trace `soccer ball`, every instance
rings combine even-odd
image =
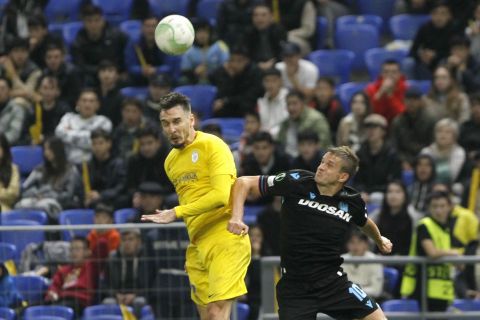
[[[155,41],[159,49],[165,53],[171,55],[180,55],[184,53],[192,46],[195,36],[194,28],[189,20],[183,16],[179,15],[169,15],[161,20],[158,24],[155,30]]]

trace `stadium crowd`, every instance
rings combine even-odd
[[[351,145],[360,159],[360,169],[350,184],[359,191],[383,234],[394,242],[392,255],[420,255],[432,257],[477,254],[480,200],[480,3],[474,1],[397,0],[395,12],[427,17],[412,39],[394,40],[385,27],[380,27],[383,46],[406,51],[404,58],[377,60],[378,73],[369,76],[364,65],[348,72],[359,84],[346,100],[338,95],[343,82],[340,75],[330,75],[310,57],[318,50],[336,52],[340,17],[361,14],[354,0],[265,0],[220,0],[216,19],[203,19],[195,13],[202,0],[191,0],[185,10],[197,30],[193,47],[179,58],[167,56],[155,47],[154,30],[162,16],[153,15],[147,0],[133,0],[128,18],[138,26],[134,30],[105,14],[99,1],[80,1],[75,15],[81,23],[74,32],[71,19],[63,25],[46,13],[50,0],[9,0],[0,13],[0,206],[2,214],[14,209],[37,209],[46,212],[49,224],[58,224],[62,210],[92,207],[96,224],[113,223],[115,209],[134,208],[141,213],[153,213],[156,208],[171,207],[177,200],[163,165],[170,148],[159,126],[159,100],[167,93],[187,85],[215,90],[207,107],[199,107],[210,97],[191,98],[197,129],[220,136],[231,146],[239,175],[273,175],[292,168],[315,171],[326,149],[333,145]],[[71,262],[60,268],[22,263],[18,270],[52,278],[43,302],[67,304],[79,313],[88,305],[103,302],[128,304],[138,312],[157,293],[149,291],[152,283],[162,286],[162,279],[149,279],[154,268],[182,268],[147,259],[155,254],[158,231],[148,233],[135,230],[91,230],[87,238],[75,237],[70,240]],[[250,306],[250,319],[257,319],[260,305],[259,256],[279,255],[278,234],[280,198],[249,199],[250,207],[260,209],[250,230],[253,254],[247,281],[251,291],[244,299]],[[390,291],[383,288],[382,265],[344,266],[352,280],[362,285],[367,293],[381,300],[404,297],[419,298],[418,288],[403,288],[400,279]],[[448,220],[434,220],[448,235],[450,244],[442,248],[432,240],[433,249],[421,246],[424,240],[433,238],[429,228],[417,222],[431,214],[432,206],[445,200]],[[468,267],[455,269],[455,298],[480,298],[480,270]],[[44,160],[30,172],[20,172],[21,163],[11,161],[14,148],[29,145],[42,146]],[[375,257],[363,236],[354,232],[346,247],[347,255]],[[227,135],[228,126],[215,118],[237,118],[243,126],[240,133]],[[19,307],[18,297],[9,294],[2,306]],[[327,20],[327,31],[321,34],[317,27],[318,16]],[[432,297],[430,310],[436,310],[435,300],[450,301],[450,297]],[[48,241],[66,240],[58,234],[47,234]],[[400,274],[413,275],[402,267],[392,266]],[[414,83],[428,83],[427,90]],[[103,289],[101,296],[95,293],[95,288]],[[132,221],[140,222],[138,214]]]

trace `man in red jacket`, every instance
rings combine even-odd
[[[407,86],[405,77],[401,72],[399,63],[394,60],[386,60],[382,65],[381,74],[376,81],[369,84],[365,90],[370,99],[373,108],[373,112],[381,115],[385,117],[390,124],[395,116],[403,112],[405,108],[404,101],[404,97]]]

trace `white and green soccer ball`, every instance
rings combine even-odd
[[[169,15],[161,20],[157,26],[155,32],[155,41],[159,49],[165,53],[171,55],[179,55],[185,53],[193,44],[195,36],[195,31],[190,21],[186,17],[179,15]]]

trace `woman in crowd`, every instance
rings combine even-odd
[[[365,129],[363,125],[363,120],[370,114],[371,110],[370,102],[368,96],[362,92],[357,92],[352,97],[350,104],[351,108],[351,112],[341,119],[337,133],[337,145],[347,145],[351,147],[356,151],[358,151],[361,143],[365,140]]]
[[[427,212],[427,198],[431,191],[436,177],[436,173],[435,162],[432,156],[425,154],[418,155],[413,164],[414,177],[414,181],[410,187],[409,186],[410,203],[418,213],[425,215]]]

